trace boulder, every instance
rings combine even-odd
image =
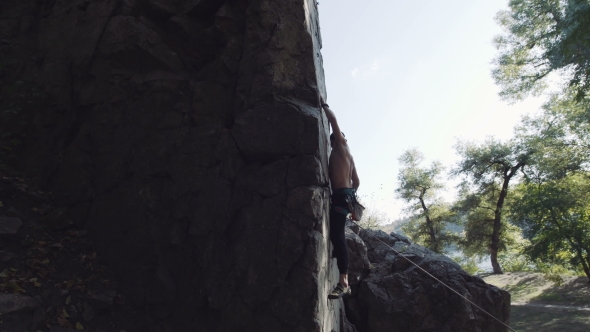
[[[506,331],[506,327],[500,322],[508,324],[510,313],[510,295],[505,291],[485,283],[482,279],[468,274],[449,258],[435,253],[424,247],[412,243],[406,238],[394,233],[389,235],[381,231],[361,230],[359,234],[367,248],[367,257],[371,263],[370,274],[360,281],[357,292],[346,303],[347,315],[359,332],[402,331]],[[489,313],[501,322],[484,313],[481,309]],[[354,259],[355,265],[360,261]],[[465,298],[474,303],[469,303]]]
[[[370,271],[370,263],[367,254],[367,248],[363,240],[348,227],[346,227],[345,230],[346,241],[349,254],[349,283],[353,288],[353,292],[357,291],[357,286],[362,280],[366,278]]]

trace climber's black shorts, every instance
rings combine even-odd
[[[355,197],[354,189],[350,188],[333,189],[331,200],[330,219],[330,237],[333,247],[333,253],[337,260],[337,264],[340,274],[348,274],[348,255],[345,234],[345,228],[347,216],[350,212],[346,199],[347,196]]]

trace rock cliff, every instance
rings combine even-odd
[[[39,88],[47,98],[41,109],[31,110],[26,149],[21,155],[19,168],[37,177],[72,214],[71,218],[91,236],[116,269],[135,304],[145,307],[150,328],[155,331],[326,331],[343,329],[342,303],[326,301],[336,268],[329,260],[326,215],[329,193],[327,189],[327,123],[318,110],[318,91],[325,94],[316,1],[148,0],[19,1],[7,0],[0,5],[0,25],[2,60],[1,81],[11,83],[19,80]]]

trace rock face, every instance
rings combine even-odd
[[[5,314],[13,312],[32,310],[40,305],[39,301],[31,297],[27,296],[11,294],[0,294],[0,314]]]
[[[330,257],[326,213],[329,198],[327,171],[327,122],[319,111],[318,92],[325,94],[316,1],[250,0],[101,0],[65,1],[6,0],[0,4],[0,28],[2,63],[0,81],[11,85],[20,80],[45,97],[38,109],[22,108],[30,125],[18,168],[38,177],[70,212],[72,220],[84,228],[115,267],[124,283],[123,288],[135,304],[146,308],[146,331],[341,331],[347,329],[341,301],[327,302],[327,295],[338,273]]]
[[[353,270],[363,270],[367,258],[371,263],[372,267],[366,277],[353,286],[353,297],[346,300],[347,318],[354,324],[359,332],[432,331],[473,331],[477,332],[486,331],[494,332],[507,331],[506,327],[469,303],[387,247],[387,244],[423,269],[507,325],[510,315],[510,295],[505,291],[487,284],[480,278],[468,275],[455,263],[445,256],[439,255],[423,247],[413,244],[406,238],[393,233],[389,235],[381,231],[361,230],[358,236],[352,231],[347,232],[347,243],[362,241],[356,247],[366,246],[366,251],[350,252],[354,257],[351,261]]]
[[[12,217],[0,216],[0,236],[7,235],[13,235],[17,233],[19,228],[22,224],[22,221],[18,218]]]

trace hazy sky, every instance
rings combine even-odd
[[[531,99],[511,106],[499,99],[498,90],[491,77],[491,63],[496,54],[492,39],[502,31],[495,20],[496,12],[507,8],[508,0],[425,0],[419,1],[377,0],[320,0],[319,9],[323,46],[322,50],[328,97],[327,101],[336,114],[342,130],[346,135],[356,163],[361,182],[359,194],[365,196],[365,202],[385,211],[394,219],[399,216],[403,204],[393,198],[399,169],[398,157],[408,148],[416,147],[424,153],[428,163],[435,159],[450,167],[458,160],[453,148],[458,139],[481,141],[488,135],[504,139],[512,137],[513,128],[524,114],[537,110],[541,104],[540,99]],[[452,185],[446,196],[451,199],[454,193]]]

